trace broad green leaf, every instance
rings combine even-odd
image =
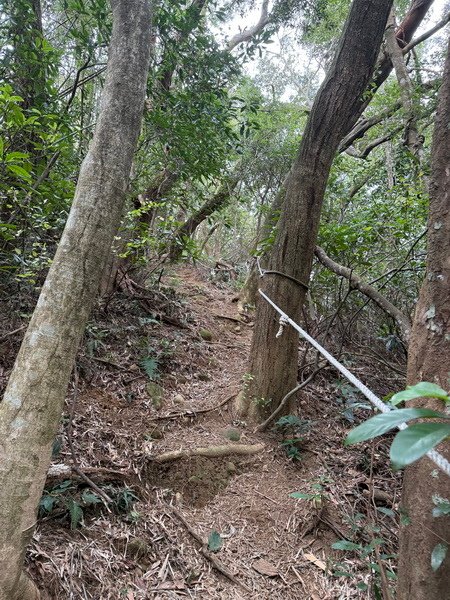
[[[9,170],[18,176],[30,182],[31,176],[23,167],[15,164],[8,164],[7,166],[8,170]]]
[[[68,506],[70,517],[71,525],[71,529],[76,529],[81,522],[83,518],[83,511],[80,505],[74,500],[70,499],[68,502]]]
[[[296,499],[300,499],[311,500],[318,497],[318,493],[309,493],[295,492],[288,495],[291,497]]]
[[[404,390],[393,395],[390,401],[391,404],[395,406],[401,402],[423,397],[430,397],[441,399],[449,403],[450,399],[446,391],[434,383],[425,382],[421,382],[413,386],[409,386]]]
[[[366,421],[351,431],[347,436],[345,442],[345,446],[374,438],[387,432],[401,424],[410,420],[418,418],[443,418],[442,414],[430,409],[400,409],[377,415]]]
[[[432,511],[433,517],[438,517],[443,516],[450,515],[450,501],[437,495],[433,495],[433,502],[435,506]]]
[[[350,541],[345,540],[341,540],[332,544],[332,548],[338,550],[350,551],[359,550],[361,549],[361,545]]]
[[[56,499],[49,495],[45,495],[41,497],[40,504],[39,504],[41,508],[45,510],[49,514],[53,509]]]
[[[0,158],[3,157],[4,149],[4,143],[2,138],[0,136]]]
[[[20,152],[11,152],[7,154],[5,158],[6,162],[12,162],[19,159],[21,160],[30,158],[28,157],[30,156],[26,153]]]
[[[443,440],[450,435],[450,423],[434,423],[420,423],[414,424],[399,432],[396,436],[391,446],[390,453],[390,457],[392,462],[396,468],[401,468],[419,459]]]
[[[208,549],[212,552],[217,552],[222,546],[223,541],[220,535],[217,531],[213,530],[209,536],[208,539]]]
[[[442,564],[445,559],[447,552],[449,546],[445,543],[438,543],[433,549],[431,555],[431,565],[433,572],[436,572]]]

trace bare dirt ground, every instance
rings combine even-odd
[[[117,294],[97,312],[90,323],[77,364],[77,385],[72,384],[55,450],[54,464],[73,465],[74,461],[115,502],[107,510],[96,492],[77,473],[49,475],[38,525],[27,560],[28,568],[50,599],[191,599],[371,599],[380,568],[389,570],[396,547],[399,478],[389,470],[386,441],[348,449],[342,443],[350,424],[342,412],[346,409],[335,385],[336,375],[329,370],[319,375],[298,397],[298,416],[309,424],[295,446],[299,460],[289,459],[279,427],[256,435],[253,424],[240,420],[234,409],[233,398],[242,388],[252,331],[251,321],[238,314],[231,287],[209,281],[207,271],[184,266],[164,275],[160,288],[134,290],[133,295]],[[255,454],[216,457],[192,456],[161,463],[155,459],[165,452],[219,446],[235,447],[261,445]],[[375,364],[357,373],[382,396],[396,387]],[[3,389],[21,333],[0,338],[3,363],[0,376]],[[215,553],[206,545],[213,531],[220,534],[221,547]],[[330,548],[339,539],[361,547],[345,551]],[[1,323],[3,331],[11,330],[21,323]],[[305,497],[297,500],[289,495],[300,491]],[[357,416],[368,414],[355,409]]]

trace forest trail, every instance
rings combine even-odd
[[[370,597],[355,586],[355,580],[370,585],[370,573],[355,553],[332,550],[330,545],[339,540],[370,541],[361,523],[377,521],[377,536],[384,539],[383,553],[394,553],[397,526],[389,514],[374,514],[375,501],[389,510],[396,504],[399,479],[389,471],[385,440],[366,451],[363,447],[344,449],[342,442],[350,424],[342,418],[342,407],[333,398],[333,374],[316,378],[299,399],[299,417],[309,422],[296,447],[300,460],[289,460],[280,429],[255,434],[251,425],[236,418],[232,397],[242,388],[253,325],[238,314],[231,285],[210,280],[207,270],[183,265],[164,274],[160,288],[141,289],[133,296],[116,294],[90,322],[78,361],[79,391],[71,390],[66,404],[65,429],[56,463],[73,463],[67,436],[68,412],[73,411],[72,447],[80,466],[118,505],[118,510],[109,513],[79,478],[49,477],[43,499],[43,509],[27,565],[51,598],[104,600],[124,598],[128,600],[188,598],[211,599],[293,599],[330,600]],[[215,446],[263,444],[263,449],[249,456],[191,457],[160,464],[153,459],[165,452]],[[193,532],[206,540],[214,530],[222,535],[222,547],[211,556],[229,571],[234,582],[220,573],[203,554]],[[80,508],[84,513],[84,522],[72,531],[70,525]],[[352,573],[353,579],[333,576],[338,570]],[[290,498],[292,491],[310,495],[305,499]],[[190,533],[180,519],[180,514],[192,529]],[[195,413],[221,405],[217,410]]]

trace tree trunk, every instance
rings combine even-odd
[[[365,104],[364,94],[375,66],[392,0],[354,0],[331,68],[317,95],[304,132],[298,156],[291,171],[287,185],[284,207],[278,226],[278,232],[269,263],[269,269],[285,273],[304,285],[298,285],[288,278],[273,274],[266,278],[265,291],[292,319],[299,321],[306,291],[304,284],[309,281],[323,198],[331,165],[341,139],[348,134],[360,116]],[[260,419],[274,411],[285,394],[296,385],[298,336],[293,328],[287,328],[281,337],[275,338],[278,326],[273,310],[266,302],[259,300],[250,359],[250,382],[240,403],[240,410]]]
[[[229,202],[233,191],[239,182],[239,177],[235,176],[231,176],[222,183],[217,193],[208,200],[182,224],[174,234],[174,238],[169,249],[169,256],[172,261],[178,260],[181,256],[183,248],[183,239],[191,237],[202,222],[215,212],[225,207]]]
[[[107,73],[96,131],[89,151],[82,165],[73,204],[57,251],[14,366],[0,409],[0,600],[26,600],[38,596],[36,589],[23,574],[22,568],[25,551],[34,531],[37,510],[50,460],[52,445],[61,415],[65,395],[78,346],[96,294],[102,270],[122,214],[132,159],[140,129],[149,63],[151,14],[147,0],[111,0],[114,22]],[[25,593],[22,583],[30,587]]]
[[[427,269],[416,310],[410,343],[407,380],[410,385],[423,381],[434,382],[447,390],[450,367],[450,196],[450,172],[448,160],[450,155],[450,43],[440,92],[432,147]],[[435,468],[427,457],[406,469],[404,480],[402,503],[411,524],[401,527],[400,538],[398,600],[442,600],[449,597],[450,583],[450,549],[441,567],[434,573],[431,567],[431,552],[435,546],[443,541],[450,545],[450,516],[432,517],[433,497],[450,498],[450,478]],[[422,400],[409,402],[410,406],[424,406],[442,410],[440,401]],[[450,442],[446,441],[438,450],[450,460]]]

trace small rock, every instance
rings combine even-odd
[[[127,546],[126,550],[126,554],[131,557],[135,559],[142,558],[149,554],[150,548],[147,542],[143,539],[138,537],[130,540]]]
[[[230,461],[231,462],[227,462],[226,468],[229,475],[236,473],[237,469],[235,464],[234,463]]]
[[[200,329],[199,332],[200,335],[203,340],[208,341],[212,341],[213,337],[212,333],[207,329]]]
[[[150,433],[149,431],[149,437],[154,440],[159,440],[163,438],[163,433],[159,428],[155,427]]]
[[[238,333],[241,332],[241,328],[239,325],[235,327],[234,330],[234,331]]]
[[[229,428],[227,429],[226,429],[224,434],[226,438],[230,440],[231,441],[239,441],[241,437],[241,434],[237,429],[233,428]]]
[[[185,401],[184,397],[180,394],[176,394],[173,399],[174,402],[178,404],[181,404],[185,402]]]
[[[199,373],[198,375],[198,379],[201,381],[208,381],[212,378],[206,373]]]

